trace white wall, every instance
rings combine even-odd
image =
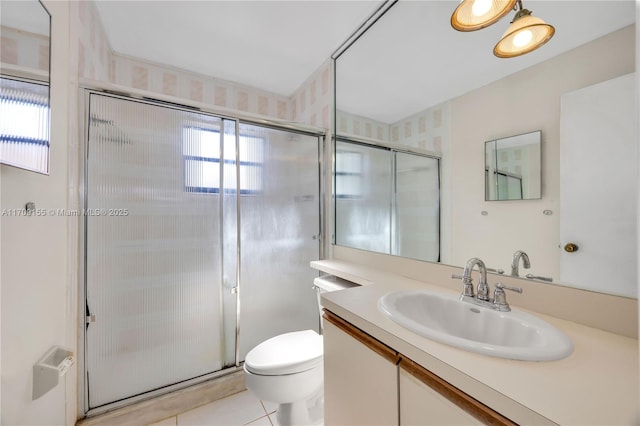
[[[70,222],[66,217],[51,215],[40,217],[18,217],[3,214],[0,222],[1,266],[0,278],[1,296],[1,423],[15,425],[64,424],[75,418],[74,406],[75,370],[67,375],[67,387],[64,382],[37,400],[32,401],[32,366],[52,345],[66,346],[76,352],[74,282],[68,256]],[[22,209],[28,201],[35,202],[37,209],[66,209],[69,190],[68,161],[70,90],[72,86],[68,45],[69,33],[69,4],[65,2],[44,1],[52,16],[52,37],[54,41],[52,48],[51,77],[51,128],[50,175],[46,176],[0,165],[0,204],[2,209]]]

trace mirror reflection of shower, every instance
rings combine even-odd
[[[385,147],[365,144],[347,140],[338,140],[336,144],[335,183],[334,193],[336,214],[335,233],[336,244],[372,251],[392,254],[420,260],[440,261],[440,158],[409,152],[404,152]]]

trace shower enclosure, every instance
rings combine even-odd
[[[308,263],[320,256],[320,158],[322,134],[309,131],[293,130],[211,114],[172,104],[164,104],[88,90],[85,97],[87,138],[85,162],[85,284],[86,316],[85,339],[85,411],[103,408],[140,395],[215,376],[226,368],[238,366],[252,347],[270,337],[288,331],[318,328],[316,297],[311,284],[316,275]]]

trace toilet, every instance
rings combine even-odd
[[[247,389],[259,399],[279,404],[276,414],[277,420],[281,426],[323,425],[324,407],[323,376],[323,337],[312,329],[281,334],[256,345],[245,357],[244,369]],[[320,303],[320,293],[357,286],[357,284],[331,276],[324,276],[314,279],[314,287],[318,292],[318,301],[319,315],[322,316],[322,307]]]

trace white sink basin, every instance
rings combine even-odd
[[[491,356],[520,360],[535,361],[548,361],[561,359],[571,354],[573,347],[570,339],[564,333],[543,320],[524,312],[514,309],[509,312],[500,312],[461,301],[455,295],[440,294],[424,290],[403,290],[389,293],[379,299],[379,307],[389,318],[404,327],[418,334],[436,341],[463,349]]]

